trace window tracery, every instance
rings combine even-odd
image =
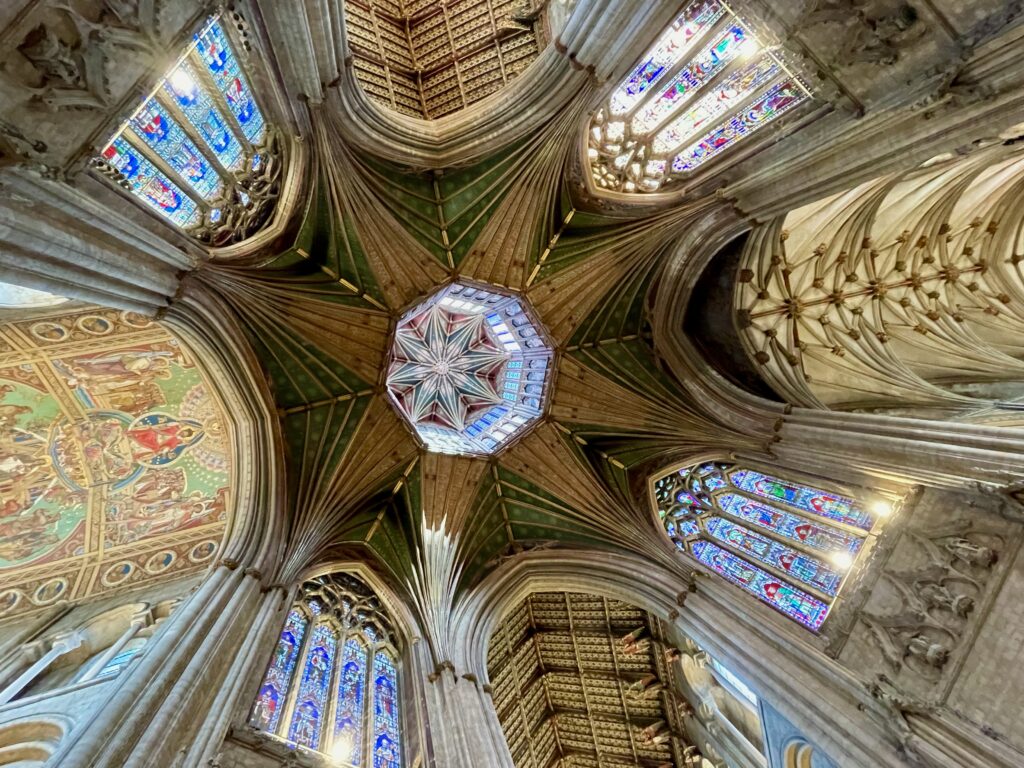
[[[401,764],[401,743],[398,689],[397,650],[393,643],[394,631],[375,594],[362,581],[348,574],[335,574],[304,583],[299,597],[288,615],[262,682],[249,721],[255,727],[299,747],[326,753],[342,765],[378,768],[398,768]]]
[[[802,80],[790,70],[777,52],[763,45],[726,3],[719,0],[693,0],[655,42],[597,112],[590,125],[588,153],[593,179],[598,188],[624,192],[656,192],[665,184],[684,177],[735,144],[804,102],[812,94]]]
[[[653,491],[659,517],[677,548],[812,631],[821,629],[853,565],[879,527],[879,520],[890,510],[881,499],[867,508],[858,500],[732,464],[706,462],[671,472],[654,480]]]
[[[277,133],[267,122],[252,87],[252,76],[236,52],[241,49],[230,37],[220,16],[214,16],[195,34],[190,44],[148,97],[118,130],[92,163],[99,173],[137,198],[144,205],[197,239],[217,246],[244,239],[257,231],[271,214],[277,193],[280,160]]]

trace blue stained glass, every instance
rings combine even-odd
[[[334,755],[358,768],[361,762],[364,703],[365,699],[367,650],[361,642],[354,638],[350,638],[345,642],[337,698],[337,712],[335,724],[335,749],[340,744],[351,744],[347,754]]]
[[[734,493],[719,495],[716,500],[721,509],[733,516],[815,549],[827,552],[847,552],[855,556],[862,546],[862,540],[851,534],[829,527],[816,524],[806,519]]]
[[[291,683],[293,673],[307,627],[307,621],[300,611],[293,609],[289,614],[261,686],[250,720],[255,727],[271,733],[276,732],[280,719],[281,712]]]
[[[294,743],[316,750],[320,741],[322,719],[326,711],[328,694],[337,641],[333,630],[322,622],[314,628],[306,657],[288,738]]]
[[[142,643],[137,646],[125,649],[118,653],[109,660],[107,662],[97,675],[98,678],[111,677],[117,676],[139,653],[142,649]]]
[[[241,144],[229,128],[225,117],[209,94],[201,85],[201,79],[189,62],[183,61],[168,77],[163,86],[164,94],[179,107],[202,138],[207,147],[217,156],[219,162],[229,170],[240,170],[243,165],[243,154]]]
[[[400,768],[400,745],[397,694],[397,676],[393,662],[385,652],[378,652],[374,659],[373,666],[374,691],[373,754],[373,768]]]
[[[773,86],[753,104],[688,147],[674,158],[672,165],[673,171],[684,172],[697,167],[729,146],[774,120],[800,103],[806,98],[806,93],[790,79]]]
[[[700,561],[730,581],[746,590],[792,619],[817,632],[827,616],[830,606],[801,590],[709,542],[699,541],[692,545],[693,554]]]
[[[651,145],[653,151],[660,154],[676,151],[697,133],[704,130],[715,120],[744,101],[781,73],[781,68],[772,56],[765,55],[721,81],[714,84],[709,92],[704,95],[695,103],[677,111],[673,120],[656,135]]]
[[[239,67],[235,56],[219,21],[212,23],[205,31],[195,36],[198,42],[197,51],[209,69],[222,92],[243,133],[251,144],[258,144],[262,141],[265,130],[264,119],[253,97],[250,89]]]
[[[869,531],[873,524],[872,517],[852,499],[805,486],[788,483],[773,477],[752,470],[741,469],[730,472],[730,479],[737,488],[765,498],[781,501],[799,509],[833,520],[844,523]]]
[[[635,106],[646,91],[659,80],[678,62],[725,11],[716,1],[696,2],[690,4],[661,37],[630,75],[613,93],[610,102],[612,113],[617,115],[627,112]]]
[[[132,193],[173,223],[180,227],[185,228],[195,225],[202,219],[197,203],[158,170],[122,137],[116,137],[102,153],[104,160],[122,174],[128,182]]]
[[[670,534],[683,537],[699,535],[700,529],[698,525],[694,520],[686,518],[667,523],[667,528]]]
[[[766,564],[776,567],[797,579],[813,586],[834,597],[842,581],[842,576],[822,561],[785,546],[755,532],[719,517],[710,517],[705,524],[709,534],[720,540]]]
[[[209,162],[179,125],[154,99],[150,99],[132,118],[131,125],[134,133],[149,146],[183,178],[203,199],[210,200],[220,195],[223,187],[221,179]]]
[[[711,44],[694,57],[689,62],[656,99],[649,103],[634,116],[631,129],[636,133],[645,133],[650,131],[673,114],[681,105],[685,103],[727,64],[739,55],[744,45],[749,39],[744,29],[737,25],[728,29],[722,37]]]
[[[710,492],[726,487],[727,483],[721,476],[715,474],[704,478],[703,483],[706,490]]]

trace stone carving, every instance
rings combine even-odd
[[[974,609],[974,599],[968,595],[951,592],[945,585],[935,582],[917,582],[918,594],[929,608],[943,609],[965,618]]]
[[[795,28],[812,35],[820,33],[841,44],[832,47],[831,60],[839,69],[862,63],[888,66],[897,62],[902,49],[923,36],[927,30],[919,18],[916,7],[903,1],[894,7],[879,0],[814,0],[805,11]]]
[[[6,165],[28,159],[46,152],[48,146],[45,142],[26,136],[20,129],[4,120],[0,119],[0,166]]]
[[[906,537],[924,556],[923,564],[909,571],[886,570],[883,576],[899,600],[900,610],[886,612],[864,611],[859,618],[868,627],[884,658],[895,673],[906,667],[927,679],[936,680],[960,641],[968,618],[974,609],[998,556],[992,542],[1001,540],[993,534],[973,530],[969,521],[961,521],[937,528],[907,530]]]
[[[107,71],[113,54],[120,50],[143,52],[155,57],[161,54],[156,22],[162,0],[150,3],[127,0],[105,0],[96,19],[88,18],[69,2],[56,3],[50,6],[37,24],[28,30],[13,47],[18,52],[0,63],[0,71],[30,93],[34,101],[41,103],[51,110],[76,109],[100,110],[114,103],[108,85]]]
[[[965,538],[957,537],[947,542],[944,547],[957,559],[969,565],[985,568],[991,568],[999,557],[995,551],[988,547],[981,546]]]
[[[547,5],[548,0],[522,0],[514,9],[511,16],[512,21],[527,27],[532,27],[540,18]]]
[[[928,715],[935,711],[935,707],[900,692],[890,679],[884,675],[879,675],[876,680],[866,685],[868,692],[882,707],[881,720],[886,729],[893,734],[901,751],[911,764],[921,764],[921,758],[918,750],[919,738],[913,731],[907,716],[918,715]]]

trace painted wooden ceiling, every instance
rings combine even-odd
[[[673,671],[669,658],[675,651],[665,643],[659,620],[634,607],[598,596],[573,593],[539,593],[529,596],[508,615],[491,638],[488,665],[495,706],[517,768],[606,768],[630,766],[661,768],[686,765],[683,755],[689,741],[682,732]]]
[[[629,470],[647,464],[662,465],[685,449],[731,450],[754,442],[723,425],[690,398],[656,358],[647,322],[646,297],[665,247],[690,220],[690,208],[623,219],[577,209],[563,178],[579,115],[561,116],[545,131],[471,166],[424,173],[398,168],[356,152],[327,113],[314,113],[318,169],[303,220],[288,248],[259,267],[208,263],[194,276],[235,310],[265,367],[276,398],[288,453],[290,538],[280,577],[290,579],[318,560],[357,549],[374,557],[419,607],[428,625],[433,606],[453,600],[508,556],[537,545],[623,547],[677,566],[647,506],[630,487]],[[526,437],[487,460],[424,453],[387,398],[384,386],[385,361],[395,324],[404,312],[454,279],[491,283],[525,296],[556,347],[556,369],[546,416]],[[439,625],[435,642],[443,644],[447,629]]]
[[[56,310],[0,325],[0,609],[0,617],[8,617],[54,604],[203,568],[218,550],[229,512],[232,463],[225,418],[190,353],[161,326],[135,313],[96,309],[64,313]]]
[[[368,96],[381,105],[415,117],[438,118],[462,109],[501,89],[526,69],[536,58],[542,45],[534,26],[539,13],[523,13],[523,2],[516,0],[345,0],[346,30],[353,57],[356,76]]]

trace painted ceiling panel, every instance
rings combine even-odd
[[[417,0],[401,3],[390,0],[348,0],[345,4],[346,29],[354,55],[356,76],[369,97],[381,105],[411,116],[433,119],[456,112],[501,89],[519,75],[534,61],[540,50],[540,41],[534,29],[535,19],[517,18],[522,6],[517,0]]]
[[[634,607],[601,597],[574,593],[533,593],[505,617],[491,639],[487,663],[495,705],[517,768],[547,768],[551,766],[676,766],[687,741],[675,713],[676,705],[671,693],[674,672],[662,659],[667,648],[659,621]]]
[[[74,599],[130,584],[199,569],[218,549],[229,512],[233,465],[225,416],[189,352],[161,326],[133,313],[91,309],[68,315],[50,314],[0,326],[0,581],[0,616],[8,616],[67,599]]]

